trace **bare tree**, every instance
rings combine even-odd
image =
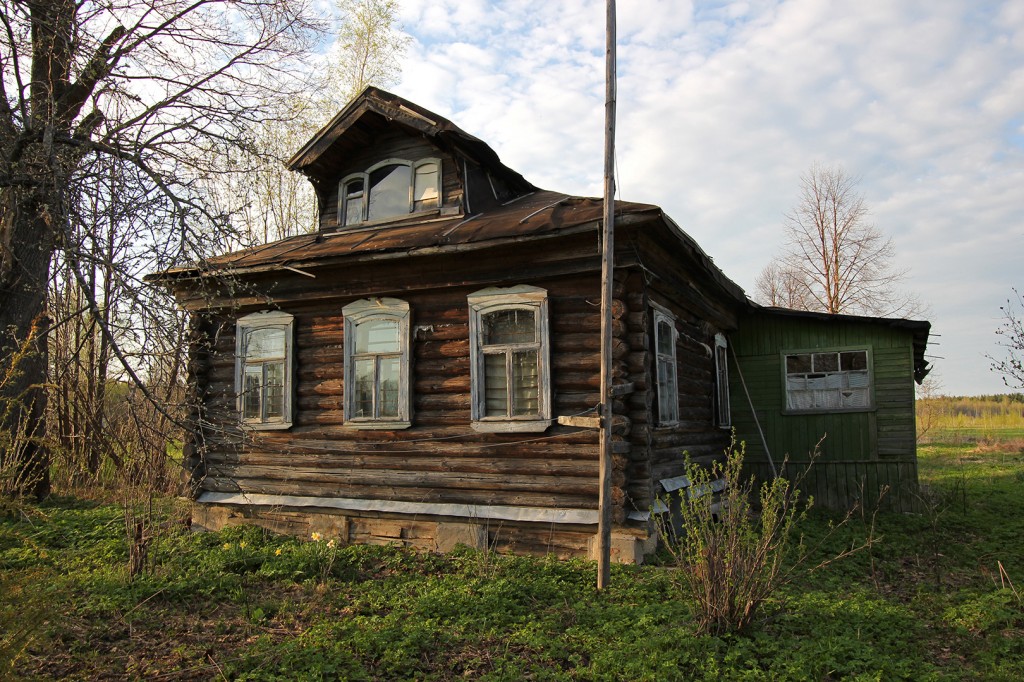
[[[1002,324],[995,332],[1000,338],[999,345],[1005,348],[1005,357],[998,359],[990,357],[992,370],[1001,374],[1005,385],[1009,388],[1017,389],[1024,388],[1024,320],[1021,316],[1021,311],[1024,311],[1024,299],[1019,290],[1013,289],[1016,302],[1008,300],[1005,306],[1000,307],[1005,318]]]
[[[68,276],[77,284],[85,305],[109,343],[110,354],[144,391],[148,391],[102,310],[83,260],[89,255],[73,225],[73,209],[87,196],[104,198],[99,159],[113,159],[119,164],[123,184],[137,187],[155,209],[141,230],[151,269],[200,259],[236,237],[223,217],[211,209],[202,192],[202,179],[223,169],[211,160],[247,143],[251,126],[276,114],[274,108],[261,106],[304,90],[297,75],[321,28],[311,0],[113,0],[101,3],[66,0],[0,0],[0,263],[0,343],[5,381],[0,399],[7,407],[0,430],[25,434],[31,446],[16,451],[0,447],[0,466],[17,456],[23,470],[35,472],[22,492],[47,493],[46,456],[39,443],[46,407],[47,336],[52,322],[45,303],[55,256],[60,255]],[[134,280],[133,273],[108,275]],[[18,357],[19,367],[6,366]]]
[[[816,164],[802,177],[800,198],[791,213],[786,215],[785,227],[787,242],[785,250],[757,279],[758,297],[766,302],[783,301],[788,307],[834,313],[906,316],[920,312],[920,307],[915,298],[897,292],[897,286],[907,273],[893,266],[894,250],[891,238],[886,238],[869,220],[869,213],[863,198],[857,191],[856,180],[839,167],[829,167]]]

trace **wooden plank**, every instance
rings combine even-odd
[[[557,419],[558,424],[568,426],[592,429],[601,429],[602,417],[564,416],[559,416]]]

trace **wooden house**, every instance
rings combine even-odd
[[[303,535],[315,530],[352,542],[404,544],[443,551],[459,543],[508,551],[583,556],[593,553],[598,517],[598,431],[571,425],[573,416],[593,414],[598,405],[602,201],[538,189],[502,163],[487,145],[436,114],[376,88],[366,89],[290,160],[290,167],[311,180],[319,202],[320,230],[156,275],[192,314],[195,338],[190,366],[198,403],[186,452],[200,512],[195,522],[213,528],[244,521]],[[650,516],[660,494],[680,484],[685,453],[698,462],[721,455],[731,439],[728,345],[750,307],[744,295],[680,227],[654,205],[615,203],[613,559],[636,562],[655,545]]]
[[[924,357],[930,327],[929,322],[819,313],[752,306],[740,316],[738,330],[729,337],[735,362],[731,376],[732,416],[738,440],[746,442],[747,466],[763,481],[788,458],[786,475],[794,477],[807,470],[802,486],[805,494],[814,496],[816,505],[845,510],[856,503],[903,511],[914,510],[917,488],[915,401],[914,381],[921,382],[930,369]]]

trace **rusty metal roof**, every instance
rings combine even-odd
[[[530,240],[597,228],[603,218],[602,200],[572,196],[541,190],[512,201],[496,209],[473,215],[419,217],[350,229],[306,234],[211,258],[203,266],[171,269],[154,277],[161,280],[218,272],[240,272],[313,266],[341,260],[374,258],[388,254],[408,255],[468,250],[507,241]],[[657,206],[628,202],[616,202],[616,217],[629,222],[643,222],[660,218],[663,212]],[[692,241],[680,231],[680,237]]]

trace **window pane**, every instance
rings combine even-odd
[[[658,380],[658,396],[659,418],[661,423],[673,422],[678,418],[676,409],[677,399],[675,368],[673,364],[667,361],[659,360],[657,364]]]
[[[368,220],[382,219],[408,213],[410,209],[409,198],[411,171],[409,165],[387,165],[370,173]]]
[[[355,354],[396,352],[400,351],[399,340],[399,324],[397,320],[391,319],[371,319],[358,324],[355,328]]]
[[[534,351],[513,353],[512,358],[513,388],[513,415],[539,414],[539,380],[538,353]]]
[[[867,370],[867,351],[852,351],[840,353],[841,369],[845,371],[862,370]]]
[[[510,309],[487,314],[482,317],[483,337],[483,345],[531,343],[536,342],[535,316],[534,310]]]
[[[498,354],[485,354],[484,359],[484,410],[485,416],[508,416],[507,389],[506,356],[503,352]]]
[[[657,323],[657,353],[664,355],[672,355],[673,351],[673,326],[666,320],[659,320]]]
[[[811,354],[801,354],[799,355],[790,355],[786,356],[787,374],[812,372]]]
[[[382,357],[379,363],[379,395],[378,417],[398,417],[399,393],[400,359],[396,357]]]
[[[414,210],[423,210],[431,208],[435,208],[439,205],[438,180],[438,167],[434,162],[417,167],[415,171],[414,202]]]
[[[244,372],[242,404],[242,415],[243,419],[261,419],[260,403],[260,399],[262,379],[262,368],[259,364],[254,366],[246,366]]]
[[[353,373],[355,382],[353,402],[354,417],[361,418],[373,418],[374,358],[356,360]]]
[[[285,331],[281,328],[268,327],[249,330],[246,335],[246,341],[244,355],[247,360],[266,358],[279,358],[285,356]]]
[[[343,199],[345,203],[344,224],[349,225],[358,223],[363,220],[362,212],[363,206],[363,195],[364,185],[363,180],[356,180],[350,182],[345,186]]]
[[[837,353],[817,353],[813,355],[813,372],[833,372],[839,370],[839,359]]]
[[[284,363],[280,362],[264,364],[266,381],[265,390],[265,418],[281,418],[284,413]]]

